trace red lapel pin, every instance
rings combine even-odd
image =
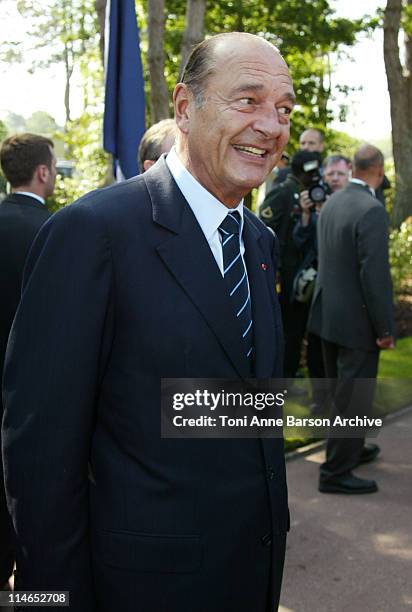
[[[266,271],[268,268],[267,264],[265,263],[261,263],[261,269],[264,271]]]

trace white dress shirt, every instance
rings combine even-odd
[[[243,259],[245,249],[242,236],[243,224],[243,198],[235,208],[228,208],[201,185],[183,165],[176,152],[174,146],[166,157],[166,162],[172,175],[178,186],[193,212],[204,234],[223,277],[223,255],[221,243],[221,237],[218,229],[229,211],[237,210],[241,216],[240,239],[240,246]]]
[[[360,179],[356,178],[352,178],[351,177],[350,182],[364,186],[364,187],[368,188],[368,189],[375,198],[376,196],[375,190],[371,187],[364,181]]]
[[[45,200],[40,196],[31,192],[17,191],[11,193],[19,194],[31,197],[37,200],[42,204],[44,205],[45,204]]]

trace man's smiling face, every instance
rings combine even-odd
[[[186,119],[178,125],[182,132],[181,146],[177,150],[188,170],[207,190],[229,207],[234,205],[253,188],[259,186],[279,160],[289,137],[290,114],[294,103],[293,85],[286,64],[276,49],[264,41],[256,38],[234,37],[219,41],[213,53],[214,71],[205,84],[202,105],[198,107],[189,92],[180,90],[180,94],[187,95]],[[175,94],[175,102],[178,106],[179,90]]]

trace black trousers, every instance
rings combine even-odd
[[[284,361],[284,376],[287,378],[294,378],[299,367],[303,339],[305,335],[311,302],[303,303],[294,301],[281,303],[283,325],[284,327],[285,344]],[[312,395],[312,401],[317,404],[324,405],[329,396],[329,389],[319,379],[325,378],[325,371],[320,337],[308,332],[307,361],[309,375],[311,379]]]
[[[13,570],[15,556],[14,551],[14,532],[13,532],[11,519],[7,509],[3,477],[3,468],[0,451],[0,589],[2,588],[12,574]]]
[[[324,406],[330,397],[330,391],[326,380],[321,380],[325,378],[325,368],[323,360],[322,341],[320,337],[310,332],[307,335],[308,346],[307,344],[307,365],[311,381],[312,395],[312,402],[321,406]]]
[[[370,416],[374,397],[379,358],[379,350],[367,351],[347,348],[322,340],[322,345],[326,374],[327,378],[334,379],[331,386],[331,392],[333,400],[331,419],[338,415],[350,418],[357,416]],[[320,467],[321,478],[325,480],[331,477],[342,475],[356,467],[363,447],[366,431],[361,429],[356,432],[356,437],[335,437],[329,436],[327,443],[326,460]]]
[[[306,329],[310,306],[310,302],[306,303],[295,302],[281,302],[281,307],[283,324],[285,341],[284,366],[284,376],[287,378],[295,378],[299,366],[303,339]]]

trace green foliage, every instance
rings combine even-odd
[[[81,71],[86,70],[88,59],[88,51],[96,45],[98,28],[97,17],[93,0],[46,0],[40,4],[35,0],[18,0],[17,7],[21,15],[30,20],[31,28],[27,33],[34,43],[33,49],[37,52],[30,72],[34,72],[37,68],[45,68],[56,63],[61,63],[64,68],[66,80],[64,96],[64,101],[66,112],[66,120],[70,121],[70,81],[75,65],[79,65]]]
[[[400,293],[406,288],[412,288],[412,217],[408,217],[401,225],[399,229],[394,229],[390,235],[390,245],[389,249],[392,277],[395,295]]]
[[[56,63],[61,63],[66,73],[66,116],[70,116],[69,105],[68,85],[75,66],[80,71],[83,97],[83,112],[79,118],[73,121],[67,121],[64,132],[57,131],[57,126],[53,118],[41,111],[36,112],[26,121],[18,115],[11,114],[10,119],[17,124],[25,121],[24,129],[50,136],[55,140],[57,153],[64,151],[64,157],[74,162],[75,170],[73,178],[64,178],[58,177],[53,198],[50,203],[50,208],[55,211],[102,184],[107,170],[107,155],[103,152],[101,143],[103,102],[103,70],[100,56],[98,26],[94,0],[49,0],[39,3],[34,0],[20,0],[17,4],[19,12],[30,21],[31,27],[29,32],[37,52],[33,68],[44,68]]]
[[[95,37],[97,30],[97,17],[95,13],[93,0],[44,0],[40,3],[35,0],[18,0],[17,5],[18,10],[22,16],[31,20],[31,29],[28,33],[34,40],[34,49],[40,50],[47,47],[47,54],[39,54],[34,66],[46,67],[57,62],[67,62],[71,65],[75,59],[81,60],[82,55],[86,51],[89,40]]]
[[[8,133],[7,127],[5,123],[1,120],[0,121],[0,142],[4,140],[6,137]]]
[[[343,132],[327,128],[323,125],[319,123],[312,123],[306,120],[299,122],[298,128],[294,129],[289,140],[288,150],[292,155],[299,147],[299,136],[303,130],[309,126],[322,130],[325,137],[325,155],[334,154],[341,154],[346,156],[352,158],[355,151],[360,144],[359,140]],[[293,112],[292,117],[292,123],[295,124],[295,115]]]
[[[331,95],[333,64],[331,57],[340,57],[342,45],[353,45],[358,33],[375,26],[365,19],[352,21],[336,17],[329,0],[218,0],[208,4],[205,19],[205,36],[221,32],[237,30],[259,34],[274,42],[280,49],[290,67],[296,89],[298,104],[292,119],[290,150],[296,148],[298,135],[308,124],[325,129],[331,118],[328,103]],[[58,208],[103,182],[107,169],[107,159],[101,148],[101,127],[103,88],[103,80],[98,44],[98,26],[94,0],[46,0],[41,3],[31,0],[19,0],[17,4],[20,13],[31,21],[29,34],[38,53],[34,67],[44,67],[61,62],[69,79],[75,65],[79,67],[82,77],[84,113],[79,120],[67,122],[67,133],[62,139],[65,146],[65,158],[75,161],[76,173],[72,179],[60,180],[57,185],[54,206]],[[165,57],[165,74],[170,93],[178,79],[181,44],[185,27],[186,2],[179,0],[166,0]],[[150,100],[147,56],[147,0],[136,0],[146,87],[146,100]],[[327,149],[351,154],[354,147],[353,141],[342,134],[326,130]],[[17,128],[19,116],[11,117]]]
[[[4,176],[0,170],[0,195],[6,193],[6,188],[7,182]]]
[[[328,0],[290,0],[286,2],[279,0],[216,0],[212,3],[208,3],[205,19],[205,32],[206,36],[223,32],[242,31],[258,34],[263,36],[278,46],[289,66],[295,85],[298,107],[294,112],[291,131],[291,143],[295,143],[303,128],[309,124],[319,124],[323,129],[332,118],[328,103],[331,95],[332,55],[339,57],[342,52],[341,45],[353,45],[359,32],[371,29],[371,24],[366,18],[352,21],[336,17]],[[166,27],[164,44],[165,52],[165,74],[170,93],[178,79],[178,74],[180,63],[180,50],[185,24],[186,3],[181,0],[166,0]],[[145,82],[149,83],[146,53],[147,49],[147,0],[136,0],[137,10],[141,37]],[[352,89],[346,86],[345,92],[349,96]]]
[[[362,142],[356,138],[352,137],[345,133],[331,129],[326,129],[325,132],[326,154],[342,154],[352,159],[356,150]]]
[[[379,369],[379,377],[384,378],[388,377],[399,378],[408,378],[412,379],[412,337],[406,337],[397,341],[395,350],[385,350],[380,352]]]
[[[412,37],[412,4],[408,3],[403,6],[403,9],[401,21],[401,26],[407,36]]]
[[[101,146],[102,120],[101,113],[83,113],[79,119],[71,122],[66,133],[63,137],[66,144],[70,149],[72,158],[75,162],[75,170],[72,178],[58,178],[54,194],[49,207],[53,212],[102,185],[105,181],[108,164],[108,156],[103,150]]]
[[[55,133],[58,128],[57,124],[54,118],[49,114],[43,111],[36,111],[25,121],[25,129],[29,132],[46,136],[51,136]]]
[[[8,112],[7,117],[6,115],[5,122],[7,127],[10,133],[24,132],[26,129],[26,119],[22,115],[12,112]]]

